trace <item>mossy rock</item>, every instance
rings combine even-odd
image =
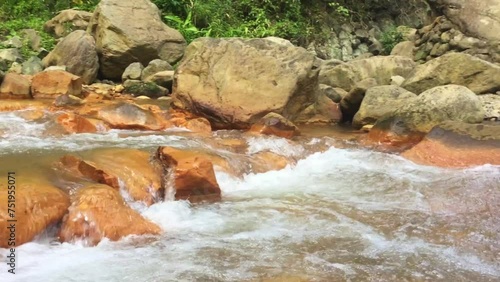
[[[131,94],[135,97],[142,96],[146,96],[152,98],[156,98],[161,97],[166,95],[167,93],[165,89],[151,82],[142,82],[138,81],[133,83],[125,84],[125,87],[124,92],[130,94]]]

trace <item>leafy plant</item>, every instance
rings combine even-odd
[[[204,29],[200,30],[193,24],[192,19],[192,13],[190,10],[185,20],[183,20],[179,17],[174,15],[168,15],[164,17],[171,26],[178,30],[183,35],[187,42],[190,42],[196,38],[201,37],[206,37],[210,36],[211,29]]]
[[[404,41],[404,34],[394,26],[392,26],[382,33],[379,40],[382,44],[384,48],[384,53],[386,54],[390,54],[393,48],[399,43],[403,41]]]

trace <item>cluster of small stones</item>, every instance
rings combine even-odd
[[[496,63],[500,63],[500,42],[491,42],[468,36],[462,33],[459,28],[445,17],[441,16],[436,19],[433,23],[418,30],[416,34],[415,42],[414,57],[415,61],[422,63],[443,55],[449,52],[461,52],[476,56],[484,60]]]

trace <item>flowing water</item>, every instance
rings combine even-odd
[[[118,242],[103,241],[97,247],[87,247],[82,244],[57,243],[54,239],[55,230],[49,230],[34,241],[17,247],[18,265],[15,280],[6,273],[6,263],[0,263],[0,281],[42,282],[47,281],[234,281],[283,281],[500,281],[500,166],[485,166],[467,169],[445,169],[416,165],[396,155],[375,152],[352,146],[335,137],[306,137],[295,143],[275,137],[246,137],[249,147],[244,155],[269,149],[301,160],[283,170],[257,174],[247,173],[240,179],[217,170],[217,179],[223,192],[223,202],[192,205],[184,201],[167,201],[146,207],[137,203],[131,203],[142,215],[160,225],[166,232],[159,238],[130,237]],[[15,169],[22,175],[40,163],[55,159],[67,152],[82,154],[91,149],[114,147],[138,148],[152,151],[160,145],[206,149],[239,162],[238,154],[210,145],[206,138],[198,137],[179,131],[155,133],[113,130],[107,133],[62,135],[50,133],[48,121],[28,122],[17,114],[0,114],[0,154],[2,170]],[[0,249],[0,257],[4,260],[8,250]],[[320,152],[311,152],[319,146],[329,148]],[[219,138],[236,133],[226,132],[212,138]]]

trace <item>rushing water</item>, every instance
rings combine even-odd
[[[223,192],[223,199],[220,203],[192,205],[184,201],[158,203],[148,207],[131,203],[142,214],[162,227],[166,232],[159,238],[127,238],[118,242],[103,241],[97,247],[86,247],[81,244],[56,243],[53,230],[49,230],[35,241],[18,247],[18,265],[15,280],[7,274],[5,263],[0,264],[0,281],[93,281],[264,281],[268,278],[277,278],[271,281],[500,281],[500,166],[486,166],[459,170],[443,169],[416,165],[398,156],[338,145],[335,138],[310,138],[297,143],[271,137],[245,137],[249,145],[246,154],[267,150],[302,159],[297,164],[281,170],[258,174],[247,173],[242,179],[217,171],[217,179]],[[30,123],[15,114],[0,114],[0,155],[3,167],[10,162],[18,171],[46,158],[54,159],[64,153],[110,147],[128,147],[152,150],[160,145],[210,149],[222,155],[235,154],[220,148],[212,147],[206,139],[181,132],[144,133],[126,131],[114,131],[98,134],[48,135],[49,122]],[[330,147],[326,151],[311,153],[311,146],[317,143]],[[7,254],[6,249],[0,249],[1,258]]]

